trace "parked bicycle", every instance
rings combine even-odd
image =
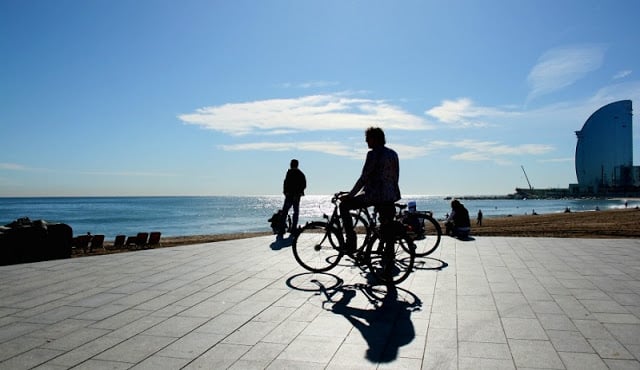
[[[383,225],[366,226],[364,217],[355,212],[351,214],[354,219],[358,240],[356,251],[350,255],[356,265],[367,266],[370,272],[380,281],[384,283],[398,284],[407,279],[414,268],[415,256],[415,248],[411,239],[407,236],[405,227],[399,222],[395,220]],[[331,202],[335,205],[331,216],[323,215],[325,221],[318,221],[307,223],[299,232],[292,243],[292,247],[295,259],[304,268],[313,272],[324,272],[334,268],[347,253],[343,227],[339,213],[339,203],[341,198],[348,193],[340,192],[333,195]],[[365,226],[361,231],[357,226]],[[389,242],[385,242],[387,235]]]
[[[401,203],[395,203],[396,208],[400,211],[396,215],[396,220],[404,225],[407,236],[412,240],[415,247],[415,253],[416,257],[424,257],[434,252],[440,244],[442,233],[441,226],[430,211],[411,211],[407,210],[407,204]],[[376,238],[374,231],[377,225],[377,212],[370,213],[368,208],[364,208],[353,213],[354,223],[363,227],[365,235],[361,245],[367,244],[369,238]]]
[[[398,219],[407,227],[407,233],[414,243],[416,248],[416,256],[423,257],[431,254],[437,249],[441,241],[442,231],[440,224],[433,216],[432,211],[427,211],[407,210],[407,204],[395,204],[401,210],[398,214]]]

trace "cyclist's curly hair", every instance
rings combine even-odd
[[[369,127],[365,132],[366,138],[370,138],[383,145],[387,144],[386,143],[385,133],[384,132],[381,128],[377,127]]]

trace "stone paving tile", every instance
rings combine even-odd
[[[516,369],[512,359],[498,359],[476,358],[470,358],[460,357],[458,369],[463,370],[467,369],[470,370],[503,370]]]
[[[419,262],[419,268],[399,287],[392,305],[382,300],[389,289],[367,286],[365,275],[347,259],[328,274],[313,274],[298,267],[289,248],[271,249],[271,236],[241,240],[0,267],[0,369],[28,368],[61,369],[132,368],[136,369],[221,368],[244,369],[345,369],[465,369],[588,368],[640,369],[640,240],[601,240],[537,238],[478,238],[470,242],[444,237],[437,251]]]
[[[0,344],[0,362],[6,360],[35,348],[45,345],[47,342],[47,340],[43,338],[38,338],[26,336],[21,336],[23,337],[18,337]]]
[[[609,368],[607,366],[602,359],[595,354],[583,353],[559,352],[560,357],[568,370],[592,370],[605,370]]]
[[[278,357],[278,359],[305,362],[324,364],[328,364],[331,359],[337,351],[344,338],[338,338],[319,336],[297,336]]]
[[[174,341],[175,341],[175,338],[160,336],[138,335],[111,348],[95,357],[96,359],[109,361],[128,362],[132,364],[138,363]]]
[[[547,330],[547,333],[555,349],[560,352],[594,353],[594,350],[587,340],[582,336],[580,332],[574,331]]]
[[[249,346],[225,343],[221,343],[220,345],[215,346],[184,367],[184,369],[224,369],[229,367],[252,348]]]
[[[26,369],[30,369],[46,362],[65,352],[57,350],[41,348],[34,348],[28,351],[27,351],[0,363],[0,369],[10,369],[15,370]]]
[[[630,353],[627,350],[622,344],[614,340],[592,339],[588,341],[590,344],[600,356],[601,358],[616,359],[634,359],[634,356]]]
[[[558,354],[549,341],[509,339],[509,344],[515,363],[518,368],[533,368],[556,369],[564,369],[564,366]]]
[[[224,337],[224,335],[216,334],[192,332],[178,339],[154,354],[154,356],[177,358],[192,360],[196,358],[220,342]]]
[[[466,342],[462,341],[458,343],[459,353],[461,357],[468,358],[483,358],[487,359],[512,360],[512,356],[509,348],[506,343],[495,343],[473,342]]]
[[[518,339],[547,340],[548,338],[538,319],[527,319],[506,317],[501,319],[507,338]]]
[[[626,345],[640,345],[640,325],[636,324],[611,324],[605,323],[604,325],[607,329],[610,332],[622,343]]]
[[[147,358],[129,369],[134,370],[147,370],[170,369],[180,369],[189,363],[190,360],[182,358],[166,357],[161,356],[157,355],[152,356]]]

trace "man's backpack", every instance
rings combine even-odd
[[[271,227],[274,234],[283,235],[287,230],[287,217],[289,216],[284,215],[283,211],[280,209],[272,215],[272,216],[268,221]],[[289,224],[291,222],[289,218]]]

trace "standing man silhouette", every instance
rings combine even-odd
[[[301,198],[304,194],[304,190],[306,189],[306,178],[303,172],[298,168],[299,164],[298,159],[292,159],[290,163],[290,168],[286,174],[283,185],[283,192],[285,196],[285,199],[283,207],[283,216],[285,220],[291,207],[293,207],[293,213],[291,229],[288,231],[291,233],[298,229],[299,210],[299,206]]]

